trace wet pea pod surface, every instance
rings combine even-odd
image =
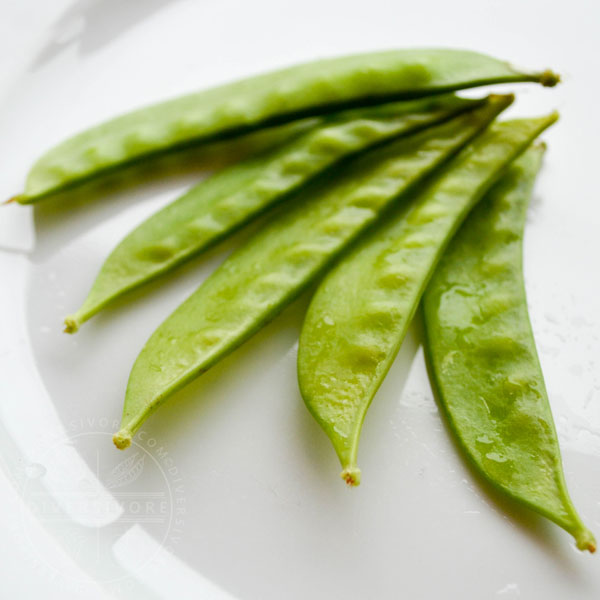
[[[494,96],[482,106],[423,132],[400,140],[357,159],[330,181],[319,182],[314,189],[308,187],[287,211],[275,215],[270,223],[230,257],[155,331],[136,360],[129,380],[123,411],[122,427],[113,440],[122,449],[131,443],[132,436],[149,414],[177,390],[210,367],[238,346],[275,316],[318,276],[334,258],[401,196],[449,159],[493,120],[513,99],[508,96]]]
[[[557,437],[529,319],[522,271],[522,240],[528,204],[535,177],[542,161],[543,147],[530,148],[467,220],[444,255],[423,299],[427,341],[426,346],[439,399],[458,442],[481,474],[497,488],[555,522],[573,535],[580,550],[596,551],[595,538],[581,521],[569,497],[563,473]]]
[[[555,114],[545,118],[506,122],[493,125],[459,154],[434,181],[409,202],[405,210],[389,217],[381,228],[377,228],[338,264],[321,283],[310,305],[301,334],[298,357],[298,369],[300,389],[308,408],[331,439],[343,467],[342,476],[351,486],[360,483],[360,471],[356,465],[359,437],[366,412],[398,351],[426,284],[447,243],[468,212],[513,159],[525,150],[532,140],[557,119]]]

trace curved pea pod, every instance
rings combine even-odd
[[[457,441],[476,470],[497,489],[556,523],[574,536],[579,549],[594,552],[596,544],[593,536],[581,521],[569,497],[564,477],[557,437],[528,314],[522,268],[522,240],[528,203],[535,177],[541,163],[543,148],[538,146],[531,149],[518,161],[468,218],[440,262],[423,298],[427,350],[432,378],[442,407]]]
[[[491,98],[482,106],[422,132],[399,140],[351,161],[332,178],[305,189],[293,205],[288,205],[264,228],[233,254],[177,309],[154,332],[140,353],[132,369],[127,388],[120,431],[113,438],[117,447],[125,449],[131,442],[132,436],[149,414],[173,393],[235,349],[275,316],[324,271],[338,254],[380,216],[383,211],[424,178],[449,159],[484,128],[512,101],[512,97],[497,96]]]
[[[435,180],[419,192],[413,200],[365,238],[331,270],[321,283],[310,304],[301,333],[298,354],[298,373],[300,390],[307,407],[331,440],[343,468],[341,476],[350,485],[360,484],[360,471],[356,463],[360,433],[368,407],[395,358],[428,280],[445,247],[469,211],[507,167],[541,132],[555,121],[557,116],[553,114],[543,118],[509,121],[493,125],[460,153]]]
[[[348,56],[302,64],[242,80],[146,107],[103,123],[70,138],[51,149],[35,163],[27,177],[24,193],[16,198],[20,203],[30,203],[147,156],[198,143],[243,133],[264,126],[353,107],[413,98],[495,83],[518,82],[535,82],[551,87],[560,80],[552,72],[533,73],[523,72],[497,59],[469,51],[442,49],[406,49]]]
[[[407,135],[448,119],[461,112],[482,104],[483,100],[468,100],[450,96],[398,103],[343,113],[281,146],[233,165],[194,187],[184,195],[153,215],[125,237],[105,261],[82,307],[74,314],[65,319],[67,333],[73,333],[83,323],[114,299],[128,291],[170,270],[232,233],[275,203],[281,201],[319,175],[351,156],[403,135]]]

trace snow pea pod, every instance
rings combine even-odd
[[[20,203],[30,203],[147,156],[202,142],[239,134],[264,126],[353,107],[419,97],[495,83],[516,82],[537,82],[549,87],[558,83],[558,77],[549,71],[538,73],[522,72],[497,59],[469,51],[442,49],[405,49],[355,55],[307,63],[245,79],[143,108],[100,124],[68,139],[48,151],[34,164],[27,177],[24,193],[16,198]]]
[[[428,356],[433,380],[441,405],[456,439],[477,471],[497,489],[548,518],[573,535],[580,550],[595,551],[595,538],[583,524],[568,495],[562,467],[559,446],[529,319],[523,279],[522,258],[522,239],[528,203],[535,177],[541,163],[543,149],[539,146],[529,150],[512,168],[468,218],[448,248],[428,286],[423,299]]]
[[[298,374],[301,393],[308,408],[331,440],[343,468],[341,475],[350,486],[360,484],[360,471],[356,464],[360,432],[368,407],[394,360],[427,282],[446,245],[469,211],[513,159],[525,150],[535,137],[556,120],[555,114],[542,118],[511,121],[493,125],[467,147],[447,166],[442,174],[417,194],[414,200],[366,237],[328,273],[319,286],[310,304],[301,333],[298,355]]]
[[[111,301],[128,291],[170,270],[233,232],[273,204],[284,199],[318,175],[352,155],[397,137],[410,134],[480,105],[483,101],[441,96],[424,100],[397,103],[341,113],[289,142],[229,167],[196,186],[171,204],[153,215],[125,237],[105,261],[82,307],[74,314],[65,319],[66,331],[71,333]]]
[[[169,396],[235,349],[270,320],[295,298],[330,264],[332,260],[389,206],[426,176],[450,158],[483,129],[512,101],[512,97],[496,96],[477,109],[461,114],[447,122],[402,139],[352,160],[332,178],[305,189],[292,205],[284,206],[275,218],[232,255],[177,309],[154,332],[140,353],[132,369],[127,388],[120,431],[113,438],[118,448],[125,448],[130,444],[132,436],[148,415]]]

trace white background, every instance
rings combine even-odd
[[[169,278],[99,316],[73,338],[60,333],[62,317],[79,305],[107,252],[129,229],[198,178],[198,169],[109,194],[88,204],[77,198],[67,209],[51,202],[35,210],[11,206],[0,210],[0,527],[3,594],[23,598],[185,597],[225,598],[215,585],[240,600],[443,598],[451,600],[600,598],[600,558],[577,553],[567,533],[487,492],[458,456],[433,401],[424,369],[418,327],[413,327],[366,420],[359,458],[364,483],[355,491],[343,488],[333,450],[302,404],[295,381],[296,340],[307,299],[302,299],[250,342],[163,407],[143,429],[165,446],[185,481],[185,530],[172,555],[158,557],[150,568],[136,569],[128,559],[140,546],[124,546],[125,534],[91,561],[85,545],[75,548],[61,539],[61,525],[30,522],[25,536],[18,482],[42,464],[44,486],[76,464],[44,463],[47,440],[80,419],[119,418],[129,367],[152,330],[218,263],[244,234]],[[544,136],[550,148],[530,211],[525,248],[526,282],[531,314],[564,457],[566,476],[575,503],[588,526],[600,536],[600,285],[598,271],[600,216],[598,185],[600,10],[596,1],[572,0],[559,6],[540,1],[512,0],[398,1],[306,0],[302,2],[209,0],[0,0],[0,199],[21,191],[28,167],[44,149],[83,127],[139,105],[274,67],[326,55],[405,46],[449,46],[476,49],[533,69],[551,67],[563,75],[563,85],[552,90],[520,85],[512,115],[532,115],[558,108],[562,120]],[[105,566],[121,570],[128,585],[107,585],[100,574]],[[87,523],[85,530],[107,541],[109,526]],[[115,451],[108,442],[97,451],[109,458]],[[157,544],[149,533],[140,544]]]

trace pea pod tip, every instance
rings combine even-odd
[[[126,429],[122,429],[113,435],[113,442],[118,449],[124,450],[130,446],[132,441],[132,436],[130,432]]]
[[[560,75],[548,69],[548,70],[543,71],[540,75],[539,81],[542,86],[547,87],[553,87],[557,85],[561,80]]]
[[[64,319],[65,328],[64,329],[64,333],[72,334],[77,332],[79,328],[79,323],[74,316],[69,316]]]
[[[11,204],[15,202],[19,202],[20,195],[15,195],[2,202],[3,205],[6,205]]]
[[[361,475],[361,470],[357,467],[347,467],[343,469],[340,475],[341,477],[350,487],[354,487],[360,485]]]
[[[575,535],[576,546],[579,550],[584,551],[588,551],[593,554],[596,550],[596,541],[594,536],[588,529],[584,528]]]

